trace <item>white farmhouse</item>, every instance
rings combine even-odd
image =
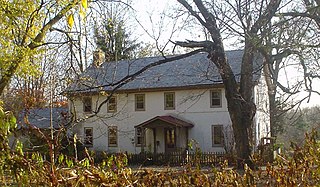
[[[134,73],[149,64],[165,58],[162,57],[153,57],[113,62],[95,63],[86,70],[66,91],[69,98],[69,104],[70,110],[74,117],[73,131],[90,149],[99,151],[140,153],[142,150],[154,153],[163,153],[172,151],[185,150],[190,142],[205,152],[222,152],[229,148],[232,143],[232,129],[225,96],[225,91],[218,71],[214,64],[207,58],[207,53],[200,53],[187,58],[170,62],[150,68],[133,79],[126,80],[124,85],[120,86],[125,77]],[[254,141],[257,146],[262,137],[269,136],[270,127],[269,120],[267,90],[264,78],[261,71],[261,59],[257,59],[254,72],[255,86],[253,99],[257,106],[257,112],[254,121]],[[227,51],[228,60],[238,80],[243,52],[242,50]]]

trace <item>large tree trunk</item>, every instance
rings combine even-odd
[[[269,68],[271,62],[266,61],[263,69],[266,79],[265,78],[266,82],[268,91],[269,103],[270,121],[270,126],[271,136],[275,136],[276,134],[276,130],[275,126],[277,122],[276,111],[277,113],[276,96],[276,85],[272,80],[271,74]],[[274,77],[275,78],[277,79],[278,78]]]
[[[223,42],[221,37],[220,30],[217,25],[217,19],[204,4],[201,0],[193,0],[197,8],[197,12],[193,8],[186,0],[178,0],[189,12],[193,16],[198,20],[201,25],[205,27],[210,34],[213,43],[210,46],[206,45],[201,46],[209,53],[209,58],[217,67],[223,80],[224,85],[226,92],[226,97],[228,105],[228,109],[232,123],[236,145],[236,149],[238,162],[238,167],[242,167],[245,162],[249,167],[253,168],[253,163],[250,158],[252,151],[252,146],[251,142],[252,138],[253,120],[256,110],[255,104],[253,102],[253,88],[254,84],[253,77],[253,68],[254,50],[257,45],[261,44],[261,41],[257,35],[262,27],[272,19],[280,4],[281,0],[270,0],[265,7],[261,3],[261,11],[258,18],[253,23],[250,16],[245,20],[247,24],[244,29],[245,35],[245,46],[244,53],[241,65],[241,76],[240,85],[238,84],[234,74],[227,60],[223,46]],[[200,47],[199,43],[194,43],[198,45],[190,45],[186,47]]]
[[[244,164],[246,164],[252,168],[254,167],[253,163],[250,158],[252,153],[252,125],[253,119],[255,112],[255,106],[252,99],[252,93],[253,88],[252,81],[252,73],[250,73],[246,76],[244,76],[240,79],[243,81],[239,90],[239,85],[230,66],[227,62],[223,47],[218,50],[214,50],[209,53],[209,59],[219,67],[221,76],[225,87],[226,96],[228,107],[228,109],[232,123],[233,131],[236,144],[236,151],[237,155],[238,168],[243,168]],[[251,47],[250,49],[246,49],[243,58],[243,64],[247,65],[244,71],[250,71],[252,67],[253,55]],[[249,94],[244,97],[242,94]],[[242,91],[244,93],[239,93]]]

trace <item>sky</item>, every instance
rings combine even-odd
[[[188,22],[184,22],[187,16],[180,16],[178,20],[171,17],[176,17],[177,13],[175,12],[181,7],[176,1],[172,0],[141,0],[137,1],[133,1],[132,6],[136,14],[136,18],[144,28],[143,30],[140,25],[136,28],[139,33],[143,33],[143,41],[155,42],[155,38],[159,38],[159,42],[163,44],[167,42],[170,39],[174,41],[185,41],[186,39],[193,40],[204,40],[202,32],[197,28],[191,28],[192,26],[188,25],[187,26]],[[172,49],[172,44],[167,47]],[[149,34],[145,34],[147,30]]]
[[[180,22],[174,26],[174,19],[167,18],[167,16],[172,16],[176,14],[169,14],[176,9],[180,7],[177,5],[176,1],[170,0],[133,0],[132,7],[135,11],[136,16],[135,19],[139,21],[144,28],[138,25],[135,29],[138,33],[140,33],[139,37],[144,39],[141,41],[146,41],[151,43],[155,43],[155,41],[150,35],[154,37],[159,37],[159,43],[163,43],[167,42],[170,37],[174,41],[185,41],[186,39],[197,40],[199,41],[204,40],[203,33],[198,29],[193,28],[186,26],[185,29],[180,29],[178,25],[186,22]],[[280,78],[282,83],[292,85],[294,81],[303,79],[302,70],[295,68],[291,68],[284,72]],[[310,107],[316,105],[320,105],[320,96],[314,92],[311,96],[310,100],[306,100],[302,103],[301,107]],[[230,39],[224,41],[226,50],[236,49],[233,45],[232,45],[235,41]],[[308,92],[302,92],[296,96],[295,99],[298,100],[308,95]],[[319,80],[312,85],[315,89],[320,84]],[[171,37],[172,28],[176,28],[174,33]],[[169,45],[168,48],[172,48],[173,47]],[[149,34],[145,34],[147,30]]]

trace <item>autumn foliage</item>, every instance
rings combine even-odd
[[[190,164],[177,168],[165,168],[160,171],[152,169],[132,168],[128,166],[126,154],[111,155],[103,159],[101,163],[96,163],[87,150],[85,150],[86,157],[79,161],[73,157],[70,157],[62,154],[56,155],[54,164],[44,160],[42,155],[37,152],[26,154],[23,150],[23,145],[19,142],[13,151],[8,145],[8,138],[15,127],[16,122],[14,116],[9,112],[5,112],[1,108],[0,113],[1,131],[0,136],[1,140],[0,165],[0,184],[7,186],[15,185],[22,186],[315,186],[320,183],[320,171],[319,167],[320,149],[320,142],[317,140],[318,136],[316,131],[306,135],[304,146],[300,147],[293,145],[291,155],[282,155],[278,157],[274,163],[268,163],[256,170],[251,170],[248,166],[241,170],[236,170],[228,166],[226,161],[219,165],[221,166],[204,169],[200,167],[194,167]]]

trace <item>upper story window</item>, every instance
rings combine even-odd
[[[164,93],[164,109],[167,110],[171,110],[175,109],[175,93],[173,92],[166,92],[168,93]]]
[[[109,99],[107,107],[107,112],[112,113],[116,112],[117,110],[117,100],[116,96],[113,96]]]
[[[84,128],[84,142],[85,146],[92,146],[93,144],[93,128],[86,128],[88,127]]]
[[[92,112],[92,98],[90,97],[84,97],[83,100],[83,112],[89,113]]]
[[[145,94],[135,94],[135,110],[138,111],[145,111]]]
[[[108,129],[108,146],[111,147],[117,147],[117,141],[118,139],[117,134],[118,134],[117,130],[117,126],[109,126]]]
[[[222,106],[222,97],[221,90],[213,90],[210,92],[210,96],[211,108],[223,107]]]
[[[213,147],[220,146],[224,146],[224,138],[223,125],[212,125],[212,145]]]

